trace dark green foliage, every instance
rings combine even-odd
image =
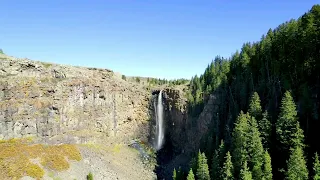
[[[270,145],[272,129],[272,125],[269,119],[271,118],[269,117],[268,116],[268,112],[266,111],[262,114],[262,118],[259,122],[258,120],[259,129],[261,134],[261,138],[263,146],[265,149],[269,149]]]
[[[247,148],[248,150],[248,132],[249,128],[248,119],[250,118],[248,114],[245,114],[241,111],[239,116],[238,117],[236,122],[235,125],[233,133],[233,153],[234,163],[235,173],[238,174],[241,168],[243,163],[248,160],[248,153]]]
[[[257,92],[254,92],[251,98],[249,109],[249,111],[248,111],[250,114],[251,115],[259,121],[261,120],[262,112],[262,110],[260,102],[260,98]]]
[[[248,162],[249,166],[252,170],[252,175],[253,179],[261,179],[263,175],[262,167],[264,158],[264,152],[260,136],[260,134],[257,123],[254,117],[250,117],[249,115],[249,121],[248,140],[248,151],[249,157]]]
[[[221,174],[220,170],[223,165],[226,152],[225,154],[225,147],[224,142],[222,139],[218,149],[216,150],[215,151],[212,160],[211,171],[211,175],[210,175],[212,179],[219,179],[221,175],[219,174]],[[230,160],[231,162],[231,159]]]
[[[122,79],[125,80],[126,80],[126,76],[124,75],[122,75]]]
[[[289,153],[289,149],[293,146],[295,138],[295,134],[297,131],[296,126],[297,128],[297,115],[296,106],[294,102],[290,92],[288,91],[287,91],[282,99],[281,104],[282,104],[280,109],[281,109],[279,117],[276,123],[276,127],[277,139],[279,143],[280,143],[278,148],[279,148],[281,152],[288,154]]]
[[[297,121],[296,123],[295,132],[293,132],[294,134],[293,133],[292,146],[293,148],[297,146],[301,147],[301,148],[305,147],[304,142],[304,135],[303,131],[300,127],[300,123]]]
[[[264,156],[264,160],[263,164],[264,162],[263,173],[263,180],[272,180],[273,174],[272,176],[272,171],[271,158],[268,152],[266,151],[265,150]]]
[[[302,148],[299,146],[297,146],[293,149],[292,149],[290,157],[287,163],[287,166],[286,179],[291,180],[307,180],[308,178],[308,171],[304,157]]]
[[[181,78],[182,79],[176,79],[172,80],[162,79],[151,78],[147,78],[147,82],[151,85],[162,85],[166,84],[171,85],[179,85],[186,84],[190,81],[189,80]]]
[[[175,168],[174,168],[172,176],[173,180],[182,180],[183,178],[183,173],[181,169],[181,168],[180,166],[177,172]]]
[[[197,156],[195,157],[193,157],[190,162],[190,166],[194,173],[195,174],[196,174],[198,167],[197,163],[198,165],[197,160]]]
[[[232,180],[234,179],[233,170],[234,170],[233,165],[231,160],[231,156],[229,151],[228,151],[225,157],[225,161],[224,161],[222,169],[220,175],[222,180]]]
[[[209,170],[207,162],[207,159],[204,153],[201,153],[199,150],[198,157],[198,166],[196,175],[198,180],[208,180],[210,179]]]
[[[252,179],[252,174],[248,168],[247,165],[247,163],[246,160],[243,164],[243,165],[240,172],[240,179],[243,180],[252,180],[253,178]]]
[[[93,175],[90,171],[89,174],[87,176],[87,180],[93,180]]]
[[[208,66],[202,75],[192,77],[187,94],[189,104],[188,111],[193,118],[187,126],[193,127],[197,125],[195,122],[210,98],[214,97],[214,102],[218,107],[212,111],[212,121],[209,125],[212,139],[217,139],[212,142],[207,138],[209,142],[203,144],[213,143],[213,149],[217,149],[217,144],[221,139],[225,140],[226,149],[232,153],[235,179],[240,179],[240,170],[243,169],[243,164],[246,160],[250,172],[255,176],[254,162],[258,162],[249,151],[250,136],[257,130],[250,130],[250,115],[255,118],[259,128],[262,145],[270,153],[273,164],[272,168],[274,174],[270,173],[274,179],[284,179],[284,174],[279,173],[278,169],[286,169],[286,163],[289,159],[294,149],[300,148],[302,153],[306,145],[308,152],[320,151],[320,147],[315,137],[320,137],[319,125],[320,79],[320,37],[320,5],[314,5],[310,10],[298,19],[285,22],[274,29],[270,29],[262,36],[260,41],[252,43],[245,42],[240,51],[236,51],[230,58],[216,57]],[[266,158],[263,150],[264,155],[261,168],[263,173],[266,174]],[[213,159],[217,159],[217,153],[213,151]],[[308,153],[306,159],[312,159],[312,154]],[[211,162],[211,172],[214,168],[215,162]],[[264,175],[263,179],[272,179]],[[256,145],[258,148],[261,155],[260,145]],[[241,110],[250,114],[244,114]]]
[[[212,160],[211,171],[210,170],[211,174],[210,175],[212,179],[218,179],[220,174],[219,158],[219,154],[218,150],[215,150]]]
[[[138,77],[136,77],[136,82],[139,83],[140,83],[140,78]]]
[[[193,172],[191,168],[188,174],[187,179],[188,180],[195,180],[195,177]]]
[[[314,174],[313,179],[316,180],[320,180],[320,165],[319,158],[317,153],[315,153],[314,161],[313,166],[313,170]]]
[[[179,167],[178,172],[176,174],[176,179],[178,180],[182,180],[184,176],[184,173],[181,169],[181,167]]]

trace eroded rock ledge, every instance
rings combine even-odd
[[[149,126],[146,124],[150,118],[149,111],[149,104],[151,92],[147,91],[140,85],[122,80],[120,76],[109,70],[103,69],[65,66],[22,59],[1,55],[0,62],[0,139],[4,139],[30,137],[38,137],[43,140],[48,141],[56,139],[65,142],[69,142],[82,143],[86,141],[99,141],[99,136],[108,137],[117,137],[113,139],[120,141],[127,140],[134,138],[139,138],[146,139]]]

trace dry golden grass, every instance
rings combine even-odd
[[[38,165],[31,162],[30,159],[35,159],[39,158],[41,161],[41,165],[49,169],[59,171],[68,170],[69,166],[68,160],[81,160],[81,155],[79,151],[76,146],[68,144],[51,146],[47,146],[39,144],[33,145],[29,143],[33,140],[29,139],[13,139],[5,141],[6,140],[0,140],[0,174],[4,174],[8,177],[4,177],[4,179],[8,178],[9,179],[20,178],[26,175],[37,179],[42,178],[44,174],[44,170]]]
[[[41,164],[44,166],[48,167],[50,169],[60,171],[67,170],[69,168],[69,164],[65,157],[66,156],[59,155],[57,154],[53,155],[49,154],[43,157],[42,156]]]

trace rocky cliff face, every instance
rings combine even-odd
[[[166,138],[172,145],[173,149],[176,153],[180,153],[183,149],[186,143],[186,131],[188,118],[187,109],[187,100],[185,97],[184,92],[180,89],[175,89],[167,88],[164,90],[165,100],[165,112],[167,134]]]
[[[25,137],[39,137],[40,140],[58,142],[56,141],[82,143],[86,141],[98,141],[100,136],[118,141],[125,141],[135,138],[146,139],[149,132],[148,122],[150,118],[149,111],[149,104],[151,93],[139,84],[131,83],[122,80],[120,76],[109,70],[102,69],[65,66],[14,58],[4,55],[0,55],[0,139],[18,138]]]

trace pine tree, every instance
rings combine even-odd
[[[296,131],[297,114],[296,107],[296,106],[290,92],[286,91],[282,99],[281,103],[282,103],[279,117],[276,123],[276,128],[277,138],[280,144],[279,147],[282,152],[283,150],[283,153],[287,154],[294,143],[291,141],[294,140],[294,135]]]
[[[303,131],[300,127],[300,124],[297,120],[296,124],[295,131],[293,135],[292,143],[292,147],[298,146],[303,148],[305,146],[304,143],[304,136]]]
[[[188,180],[195,180],[195,177],[193,172],[191,168],[188,174],[187,179]]]
[[[234,157],[234,161],[235,175],[239,174],[242,165],[248,158],[248,154],[247,150],[248,144],[247,145],[248,139],[248,128],[249,130],[248,122],[248,118],[249,118],[247,114],[245,114],[241,111],[239,116],[238,117],[236,122],[235,125],[233,133],[233,152],[232,156]]]
[[[320,180],[320,165],[319,158],[317,153],[315,153],[314,161],[313,166],[314,175],[313,179],[316,180]]]
[[[245,161],[242,168],[240,172],[240,179],[243,180],[250,180],[254,179],[252,177],[252,175],[249,169],[248,170],[247,162]]]
[[[216,149],[212,159],[211,174],[212,175],[210,175],[212,179],[218,179],[220,175],[220,168],[223,164],[225,156],[225,149],[224,142],[222,139],[221,142],[219,146],[219,148],[217,151]]]
[[[209,170],[206,157],[204,153],[200,153],[200,152],[199,150],[198,159],[198,167],[197,172],[196,176],[197,174],[197,179],[200,180],[208,180],[210,179]]]
[[[287,162],[287,166],[286,179],[291,180],[307,180],[308,178],[308,171],[304,157],[302,148],[300,146],[296,146],[295,148],[291,150],[291,154],[289,159]]]
[[[249,125],[248,136],[248,153],[250,156],[248,161],[250,166],[248,166],[252,169],[252,173],[253,179],[261,179],[263,174],[262,169],[263,162],[264,156],[264,152],[260,136],[260,132],[259,132],[257,123],[254,117],[251,117],[248,115],[250,126]]]
[[[263,176],[263,180],[272,180],[272,171],[271,158],[268,152],[266,151],[265,150],[264,157],[264,161]]]
[[[262,114],[262,110],[260,102],[260,98],[257,92],[254,92],[251,98],[248,112],[251,114],[249,115],[251,115],[257,119],[257,121],[260,121]]]
[[[177,173],[175,167],[173,171],[173,177],[172,175],[173,180],[177,180]]]
[[[215,150],[212,160],[211,173],[211,175],[210,175],[212,179],[218,179],[220,173],[219,170],[220,172],[219,159],[219,154],[218,150]]]
[[[228,151],[226,154],[225,159],[225,163],[224,161],[223,167],[221,171],[221,179],[226,180],[232,180],[234,179],[233,172],[233,164],[232,164],[230,152]]]
[[[262,119],[258,122],[259,130],[261,134],[261,138],[263,146],[265,149],[269,149],[270,142],[270,138],[272,130],[272,126],[268,116],[268,112],[266,110],[262,115]]]
[[[221,167],[223,165],[225,156],[226,154],[226,149],[225,145],[224,140],[221,140],[219,147],[218,154],[219,152],[219,167]]]
[[[196,174],[198,167],[197,163],[198,165],[198,161],[197,156],[196,156],[192,158],[190,162],[190,166],[194,174]]]

